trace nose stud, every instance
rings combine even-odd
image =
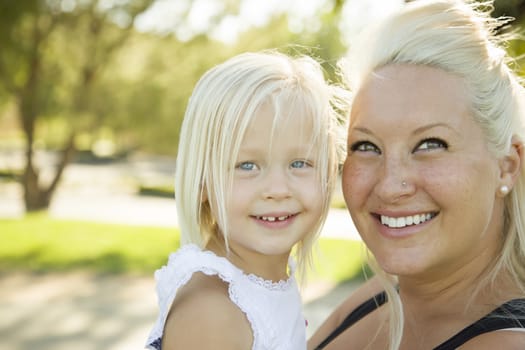
[[[402,181],[401,185],[403,186],[401,187],[406,187],[407,186],[407,182],[406,181]]]

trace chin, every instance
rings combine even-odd
[[[405,256],[398,259],[393,258],[395,257],[390,256],[389,258],[383,259],[377,259],[378,264],[382,270],[389,274],[399,276],[414,276],[419,274],[424,273],[424,268],[414,259]]]

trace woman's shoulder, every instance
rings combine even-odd
[[[218,348],[239,349],[246,349],[251,347],[252,339],[251,328],[244,314],[230,299],[228,292],[228,285],[217,276],[209,276],[202,273],[195,273],[185,286],[181,288],[171,307],[165,326],[163,344],[165,349],[176,348],[185,348],[214,349]]]
[[[374,297],[379,293],[383,291],[383,286],[377,277],[374,277],[364,283],[351,293],[328,317],[309,340],[309,349],[320,344],[324,340],[340,325],[347,316],[359,307]]]
[[[373,298],[384,290],[384,288],[378,278],[374,277],[364,283],[360,286],[347,297],[334,312],[335,313],[331,314],[336,316],[335,322],[339,324],[353,311],[364,303]]]
[[[490,349],[498,347],[504,349],[525,349],[525,299],[520,298],[510,300],[497,307],[483,317],[469,325],[440,345],[437,349],[461,348],[462,349]]]
[[[481,350],[504,349],[525,349],[525,328],[516,328],[518,329],[500,330],[486,333],[476,336],[461,346],[460,350]]]

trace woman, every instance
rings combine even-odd
[[[489,4],[478,5],[450,0],[419,0],[406,4],[399,12],[386,19],[370,35],[363,35],[366,42],[352,47],[355,58],[350,57],[346,73],[355,96],[350,116],[347,157],[343,170],[343,192],[354,223],[377,264],[377,276],[352,295],[326,320],[309,341],[309,349],[525,349],[525,176],[523,154],[525,107],[525,93],[516,76],[509,69],[504,51],[493,31],[504,22],[489,18]]]

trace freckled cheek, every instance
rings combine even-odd
[[[349,208],[354,203],[359,202],[370,192],[373,186],[375,175],[374,171],[367,167],[359,167],[347,162],[343,168],[342,181],[342,188],[345,199]]]
[[[470,184],[473,178],[460,171],[460,167],[456,167],[450,163],[447,167],[428,167],[419,170],[419,186],[429,193],[440,197],[452,195],[458,199],[466,193],[464,192],[469,192],[472,186]]]

